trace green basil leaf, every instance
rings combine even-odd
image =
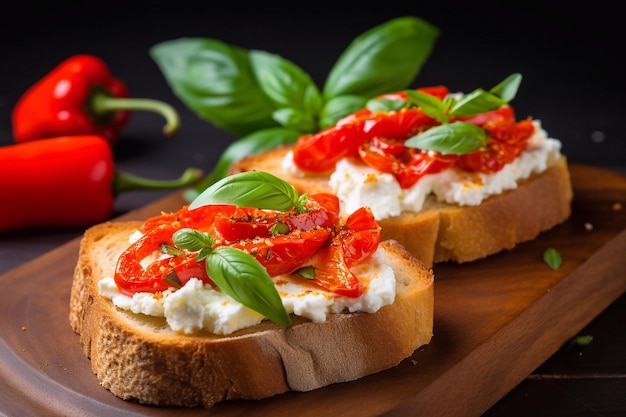
[[[501,82],[497,85],[490,89],[490,92],[496,95],[501,98],[507,102],[513,100],[517,93],[520,83],[521,85],[522,75],[518,73],[514,73]]]
[[[214,248],[209,247],[205,247],[200,250],[196,258],[196,262],[200,262],[207,259],[210,254],[212,253],[213,249]]]
[[[300,132],[307,133],[313,132],[316,128],[315,122],[311,116],[311,114],[304,113],[303,111],[293,108],[282,108],[275,111],[272,116],[278,123],[288,129]]]
[[[166,243],[161,243],[160,246],[160,250],[162,254],[173,256],[180,256],[184,254],[184,252],[173,246]]]
[[[341,119],[359,110],[363,109],[366,105],[367,99],[360,96],[352,95],[341,95],[330,99],[327,101],[321,111],[319,124],[321,129],[324,129],[328,127],[333,126]]]
[[[507,103],[506,101],[495,95],[482,89],[477,89],[472,92],[460,98],[450,110],[450,115],[457,116],[470,116],[494,110]]]
[[[306,205],[308,201],[308,195],[309,194],[305,193],[299,196],[297,201],[295,207],[297,213],[306,213],[307,211]]]
[[[250,53],[250,61],[254,72],[261,88],[270,99],[277,109],[292,108],[309,115],[318,115],[322,106],[322,98],[321,94],[309,75],[292,62],[277,55],[253,49]],[[313,131],[313,125],[309,131]]]
[[[559,269],[562,264],[562,258],[560,254],[555,248],[549,248],[544,251],[543,259],[549,267],[555,270]]]
[[[172,236],[173,243],[178,247],[184,249],[194,252],[199,251],[203,248],[212,247],[215,242],[213,237],[208,233],[199,231],[191,228],[183,228],[176,231]]]
[[[221,246],[214,249],[209,255],[206,262],[206,269],[208,274],[220,290],[230,296],[238,302],[259,313],[278,324],[286,326],[290,324],[290,318],[283,305],[274,283],[264,267],[252,256],[240,250],[225,246]]]
[[[245,135],[258,130],[278,126],[271,116],[276,107],[259,84],[251,65],[248,51],[214,39],[204,38],[181,38],[160,43],[150,48],[150,55],[154,59],[172,90],[183,103],[200,117],[238,137]]]
[[[299,276],[303,278],[311,280],[315,278],[315,268],[312,266],[304,266],[295,271],[294,274]]]
[[[322,110],[324,106],[325,102],[318,88],[314,85],[310,85],[305,91],[303,106],[303,112],[308,115],[313,119],[319,119]],[[311,133],[321,130],[319,126],[314,126],[313,130],[308,131]]]
[[[283,128],[272,128],[255,132],[231,143],[223,153],[218,161],[214,170],[193,188],[185,191],[184,198],[188,202],[192,201],[200,195],[200,193],[221,179],[227,176],[232,163],[245,157],[251,155],[280,146],[294,143],[301,134],[299,132]]]
[[[443,101],[431,95],[421,91],[411,90],[407,90],[406,92],[411,104],[415,104],[419,106],[425,114],[435,119],[441,123],[447,123],[449,119],[447,113],[447,109]]]
[[[464,122],[456,122],[445,124],[431,128],[420,134],[409,138],[405,143],[406,146],[427,150],[437,151],[443,154],[464,154],[472,152],[485,145],[486,141],[486,132],[482,129],[474,125]]]
[[[253,207],[261,209],[267,209],[285,211],[292,209],[298,200],[299,195],[295,188],[287,182],[271,174],[261,171],[249,171],[228,176],[220,180],[202,192],[189,206],[189,211],[205,205],[216,204],[232,204],[241,207]]]
[[[447,109],[451,109],[457,102],[456,98],[453,96],[449,96],[446,96],[443,101],[444,107]]]
[[[407,105],[407,100],[383,99],[371,99],[367,101],[366,106],[370,111],[375,112],[383,111],[384,112],[397,111],[403,108]]]
[[[590,344],[593,340],[593,336],[591,335],[582,335],[574,337],[571,341],[570,344],[571,345],[586,346]]]
[[[270,229],[271,234],[274,236],[280,235],[284,235],[290,232],[290,228],[288,224],[279,222],[276,222]]]
[[[363,33],[352,41],[333,66],[323,88],[323,96],[326,100],[341,95],[355,95],[367,98],[372,98],[378,95],[404,89],[413,81],[431,52],[435,42],[439,35],[439,29],[420,18],[408,16],[390,20]]]
[[[521,74],[515,73],[510,76],[488,91],[479,88],[468,94],[460,98],[451,108],[450,115],[461,116],[470,116],[495,110],[511,101],[515,96],[521,82]]]

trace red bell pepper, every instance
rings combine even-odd
[[[108,142],[102,137],[94,135],[60,137],[0,147],[0,231],[32,227],[79,227],[92,225],[109,219],[113,212],[115,198],[120,192],[132,190],[173,189],[193,184],[201,178],[202,171],[190,167],[179,179],[168,181],[158,181],[140,178],[115,169],[112,151]]]
[[[178,131],[180,122],[177,112],[168,104],[157,100],[130,98],[127,88],[123,82],[112,76],[106,64],[99,58],[89,55],[76,55],[65,60],[43,78],[28,89],[18,101],[13,111],[12,117],[14,140],[19,143],[40,139],[60,136],[96,134],[105,137],[112,145],[117,143],[120,130],[128,123],[132,110],[146,110],[160,113],[166,120],[164,131],[169,137]]]

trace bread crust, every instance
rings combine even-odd
[[[541,233],[563,222],[570,216],[573,193],[566,158],[562,156],[544,171],[518,183],[518,187],[487,199],[477,206],[462,206],[439,202],[432,196],[428,197],[420,213],[404,213],[398,216],[378,221],[382,228],[382,239],[395,239],[428,267],[436,263],[450,261],[461,263],[480,259],[504,250],[514,248],[516,244],[534,239]],[[284,171],[281,163],[293,146],[281,146],[265,152],[246,157],[231,166],[230,173],[256,170],[269,172],[291,183],[301,193],[331,192],[328,174],[297,176]]]
[[[113,274],[117,257],[128,245],[128,236],[139,226],[139,222],[107,222],[88,229],[82,239],[70,297],[70,325],[79,335],[83,353],[91,359],[91,366],[102,386],[121,398],[147,404],[175,406],[211,406],[220,401],[232,399],[261,399],[288,391],[310,391],[333,383],[349,381],[396,366],[421,346],[430,342],[433,330],[434,296],[432,272],[394,240],[380,243],[386,250],[386,262],[394,269],[397,280],[396,301],[373,314],[363,313],[338,314],[323,323],[313,323],[306,319],[292,316],[293,324],[285,328],[268,321],[224,337],[205,332],[191,335],[175,333],[165,326],[165,320],[137,315],[116,308],[111,301],[98,294],[98,279]]]

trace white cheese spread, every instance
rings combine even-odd
[[[381,220],[408,212],[420,212],[428,195],[434,195],[438,201],[467,206],[478,205],[488,197],[517,187],[518,181],[527,178],[531,175],[545,171],[550,164],[561,156],[561,141],[548,137],[539,120],[533,120],[536,128],[526,150],[512,162],[496,173],[467,172],[454,167],[439,173],[426,175],[410,188],[402,189],[394,176],[388,173],[381,173],[354,158],[344,158],[338,162],[329,182],[332,192],[338,195],[342,204],[342,212],[353,212],[364,205],[370,207],[376,219]],[[283,161],[283,169],[292,175],[307,176],[305,172],[298,170],[293,161],[293,156],[290,152]]]
[[[131,297],[120,294],[112,277],[105,277],[99,281],[99,293],[112,301],[116,307],[135,313],[165,318],[169,326],[175,331],[188,334],[201,330],[205,330],[215,334],[224,335],[259,323],[265,318],[258,313],[242,305],[227,295],[195,278],[190,279],[183,287],[177,290],[168,290],[160,294],[144,293],[136,293]],[[307,318],[315,322],[323,322],[328,319],[329,315],[346,311],[374,313],[384,306],[394,302],[396,282],[393,270],[384,263],[384,251],[380,249],[366,261],[351,269],[367,288],[361,297],[351,298],[331,293],[302,281],[298,281],[282,276],[274,278],[282,303],[288,313]]]

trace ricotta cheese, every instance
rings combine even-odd
[[[239,303],[227,295],[195,278],[190,279],[183,287],[177,290],[168,290],[162,293],[137,293],[130,297],[120,293],[112,277],[106,277],[98,282],[99,294],[111,300],[116,307],[139,314],[165,318],[172,330],[187,334],[201,330],[205,330],[218,335],[225,335],[259,323],[265,318],[258,313]],[[351,269],[366,287],[362,297],[352,298],[338,295],[302,281],[283,276],[274,278],[282,303],[288,313],[307,318],[314,322],[325,322],[331,314],[360,311],[374,314],[383,306],[394,303],[396,282],[393,270],[384,263],[384,249],[379,249],[365,262]]]
[[[467,172],[457,168],[452,168],[439,173],[426,175],[410,188],[402,189],[392,174],[379,172],[354,158],[344,158],[337,163],[335,171],[331,174],[329,184],[333,193],[337,194],[342,204],[342,212],[353,212],[364,205],[370,207],[376,219],[381,220],[408,212],[420,212],[427,197],[433,194],[438,201],[465,206],[479,205],[484,200],[489,197],[517,187],[518,181],[527,178],[531,175],[545,171],[550,164],[561,156],[561,141],[548,137],[539,120],[533,120],[536,129],[526,150],[514,161],[496,173]],[[292,175],[305,176],[306,174],[298,169],[293,162],[293,156],[290,152],[283,161],[283,169]]]

